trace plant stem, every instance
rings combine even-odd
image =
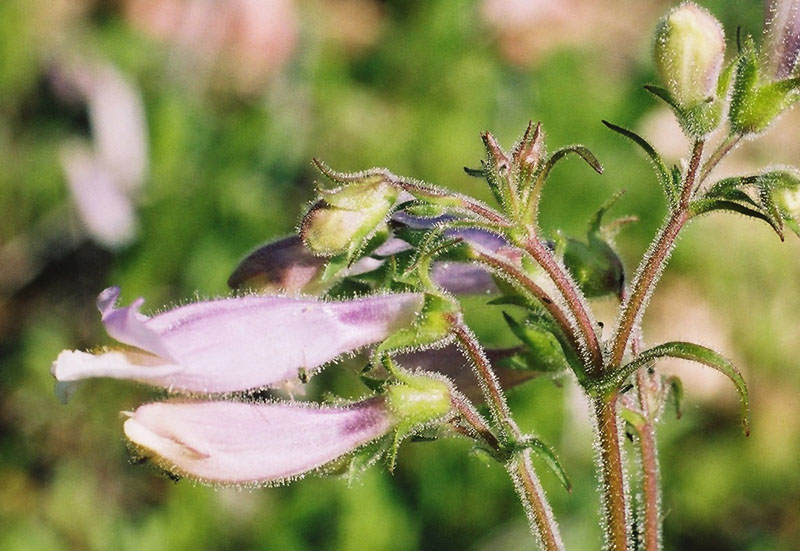
[[[679,205],[673,212],[651,246],[638,268],[632,284],[632,290],[623,303],[618,325],[613,337],[611,351],[606,370],[613,370],[621,365],[632,331],[642,317],[645,305],[662,272],[666,261],[672,249],[678,234],[688,219],[688,207],[703,151],[704,140],[696,140],[688,169],[684,181]]]
[[[725,156],[739,143],[742,138],[742,134],[734,134],[728,136],[718,147],[705,163],[697,182],[697,187],[702,183]]]
[[[481,415],[476,411],[470,402],[459,393],[455,392],[451,392],[451,403],[460,416],[471,428],[474,433],[485,441],[487,445],[496,450],[500,450],[500,444],[497,438]]]
[[[588,356],[588,361],[586,366],[588,375],[599,374],[603,367],[603,358],[596,331],[594,322],[580,291],[574,281],[567,273],[564,267],[558,262],[550,249],[535,235],[531,235],[524,244],[524,248],[545,271],[549,276],[564,299],[568,308],[574,319],[580,337],[579,341],[583,346],[581,347]]]
[[[514,483],[515,488],[524,506],[532,530],[538,537],[541,547],[546,551],[562,551],[564,547],[551,509],[548,504],[542,487],[534,471],[530,457],[531,452],[528,448],[517,454],[507,463],[506,467]]]
[[[609,396],[598,398],[593,403],[597,426],[597,434],[599,449],[598,457],[602,492],[602,502],[603,526],[607,551],[627,551],[627,512],[626,497],[627,491],[623,468],[622,449],[620,439],[617,411],[617,393],[615,392]]]
[[[453,334],[467,357],[471,359],[478,379],[495,421],[503,432],[508,436],[516,439],[519,435],[519,430],[513,420],[503,391],[487,357],[484,352],[482,347],[472,332],[464,323],[460,316],[448,315],[448,319]]]
[[[532,532],[540,541],[544,551],[563,551],[563,546],[558,527],[530,459],[530,450],[526,449],[514,454],[506,466],[515,486],[528,516]],[[501,436],[518,441],[522,435],[512,417],[503,392],[498,380],[482,347],[473,334],[460,317],[450,315],[448,320],[451,325],[451,330],[465,353],[471,360],[495,420],[501,428]]]
[[[657,451],[655,428],[654,424],[649,415],[649,410],[645,394],[647,390],[647,383],[645,370],[641,369],[637,374],[637,385],[639,389],[639,400],[643,415],[647,421],[644,425],[637,427],[639,442],[639,451],[642,471],[643,515],[642,527],[643,531],[643,551],[661,551],[661,505],[660,474]]]
[[[555,303],[545,290],[519,268],[507,259],[473,245],[478,260],[495,270],[515,283],[534,298],[540,302],[557,323],[575,350],[580,350],[580,342],[573,326],[566,314],[559,305]]]
[[[641,472],[642,494],[641,511],[641,535],[642,551],[661,551],[661,537],[662,533],[660,471],[658,459],[656,433],[656,425],[650,407],[650,398],[652,393],[660,390],[660,385],[654,385],[653,375],[645,369],[639,369],[636,374],[637,395],[640,412],[645,420],[644,424],[636,427],[639,441],[638,448]],[[634,333],[631,345],[632,352],[635,358],[641,353],[642,343],[642,333],[640,329]]]

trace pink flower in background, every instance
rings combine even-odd
[[[232,87],[243,93],[256,93],[286,64],[295,49],[298,37],[297,17],[293,0],[125,0],[125,11],[128,21],[141,31],[161,41],[171,44],[174,50],[171,64],[180,77],[203,83],[211,78],[222,87]]]
[[[138,91],[120,72],[109,64],[80,63],[62,65],[53,76],[55,88],[64,95],[73,95],[86,103],[89,115],[92,139],[91,145],[76,140],[61,147],[61,161],[72,196],[80,217],[93,239],[106,246],[117,247],[126,245],[135,237],[137,229],[135,210],[136,198],[146,178],[148,169],[148,152],[147,129],[142,98]]]
[[[383,397],[375,397],[346,406],[318,406],[306,403],[178,402],[152,403],[139,407],[124,423],[126,437],[146,454],[155,456],[156,461],[173,472],[206,482],[249,484],[281,482],[317,469],[388,433],[396,424],[395,418]]]
[[[58,381],[65,383],[92,377],[108,377],[135,380],[177,391],[200,393],[225,393],[278,385],[312,374],[322,366],[342,355],[382,341],[396,330],[411,323],[423,305],[423,295],[415,293],[381,295],[340,302],[271,296],[253,296],[198,302],[148,317],[138,312],[144,300],[138,299],[128,307],[115,308],[120,289],[108,288],[98,298],[98,307],[109,335],[132,348],[109,349],[97,354],[78,351],[63,351],[52,366],[52,372]]]

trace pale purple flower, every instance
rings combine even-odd
[[[396,422],[384,398],[376,397],[347,406],[320,406],[304,403],[180,402],[159,402],[141,406],[125,421],[124,430],[127,437],[147,455],[153,455],[156,462],[172,472],[206,482],[217,482],[229,484],[266,484],[285,481],[320,468],[389,432]]]
[[[797,62],[800,51],[800,0],[766,0],[765,5],[764,42],[762,49],[767,67],[768,76],[779,80],[791,76]]]
[[[312,374],[322,366],[342,355],[382,341],[395,331],[411,323],[422,306],[423,294],[410,293],[372,296],[348,301],[330,301],[270,296],[252,296],[205,301],[183,306],[149,317],[138,312],[144,299],[135,300],[129,307],[115,308],[120,289],[112,287],[99,294],[98,305],[106,331],[115,339],[134,348],[109,349],[97,354],[75,351],[63,351],[53,364],[52,373],[61,383],[93,377],[106,377],[135,380],[177,391],[200,393],[222,393],[274,386]]]
[[[77,211],[92,237],[101,244],[111,247],[125,246],[136,236],[135,200],[147,176],[148,166],[148,147],[146,121],[143,102],[138,89],[110,64],[80,61],[72,64],[66,63],[53,74],[53,85],[64,96],[74,96],[85,102],[88,110],[93,142],[91,146],[74,140],[62,146],[61,162]]]

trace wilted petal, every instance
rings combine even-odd
[[[52,373],[61,382],[101,376],[136,380],[178,391],[209,393],[223,393],[276,385],[297,378],[301,369],[308,374],[341,355],[381,341],[398,329],[410,323],[422,306],[423,295],[412,293],[376,296],[347,301],[333,302],[285,297],[253,296],[201,302],[184,306],[147,318],[138,312],[142,299],[125,308],[113,307],[120,291],[112,287],[101,294],[98,301],[107,330],[115,339],[148,352],[122,350],[94,355],[64,351],[53,364]]]
[[[400,354],[395,358],[398,363],[407,369],[433,372],[445,375],[461,393],[476,402],[482,402],[484,398],[481,388],[469,362],[455,345],[450,345],[439,349],[431,349]],[[520,351],[520,348],[509,348],[505,349],[490,349],[486,351],[487,355],[502,386],[507,390],[537,376],[538,372],[513,369],[497,365],[500,361],[511,357]]]
[[[245,286],[271,291],[282,290],[291,293],[296,293],[300,292],[313,281],[329,259],[314,255],[306,248],[299,236],[294,235],[289,237],[271,242],[258,248],[241,261],[228,280],[228,285],[233,289]]]
[[[432,278],[439,286],[453,294],[460,295],[494,293],[498,291],[493,279],[489,272],[477,265],[464,262],[435,262],[432,267]]]
[[[155,457],[166,469],[201,481],[238,484],[272,483],[287,480],[324,466],[332,461],[389,432],[394,424],[383,398],[374,398],[345,407],[317,407],[309,404],[291,403],[254,404],[237,402],[164,402],[149,404],[138,408],[124,424],[125,434],[133,443]]]

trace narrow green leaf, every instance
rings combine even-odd
[[[652,85],[645,85],[644,88],[650,93],[656,97],[662,100],[666,103],[673,109],[677,112],[680,112],[680,107],[672,97],[668,90],[664,89],[664,88]]]
[[[571,492],[572,485],[566,472],[554,451],[546,444],[537,438],[531,437],[527,437],[517,443],[518,449],[529,449],[542,459],[547,466],[558,479],[567,492]]]
[[[645,139],[632,131],[609,122],[603,119],[603,124],[612,130],[631,140],[639,146],[648,156],[652,162],[655,169],[658,180],[669,202],[673,207],[677,202],[677,197],[672,180],[672,175],[669,169],[653,146]]]
[[[578,155],[592,167],[598,174],[602,174],[604,170],[602,165],[592,152],[587,147],[580,145],[569,146],[563,147],[554,152],[547,161],[544,168],[545,173],[544,176],[546,179],[547,174],[557,162],[567,156],[570,152]]]
[[[742,422],[745,435],[749,435],[749,420],[750,416],[748,390],[741,374],[732,363],[714,350],[694,343],[675,341],[662,344],[644,351],[632,361],[599,381],[596,389],[605,394],[617,388],[633,373],[650,362],[663,357],[672,357],[694,361],[713,368],[727,376],[734,384],[740,396]]]
[[[783,233],[780,226],[775,225],[771,217],[760,210],[737,202],[721,199],[699,199],[691,202],[689,210],[691,216],[695,216],[715,211],[728,211],[744,215],[759,220],[766,222],[778,235],[783,241]]]
[[[484,169],[474,169],[467,167],[463,167],[464,172],[471,177],[483,178],[487,177]]]

